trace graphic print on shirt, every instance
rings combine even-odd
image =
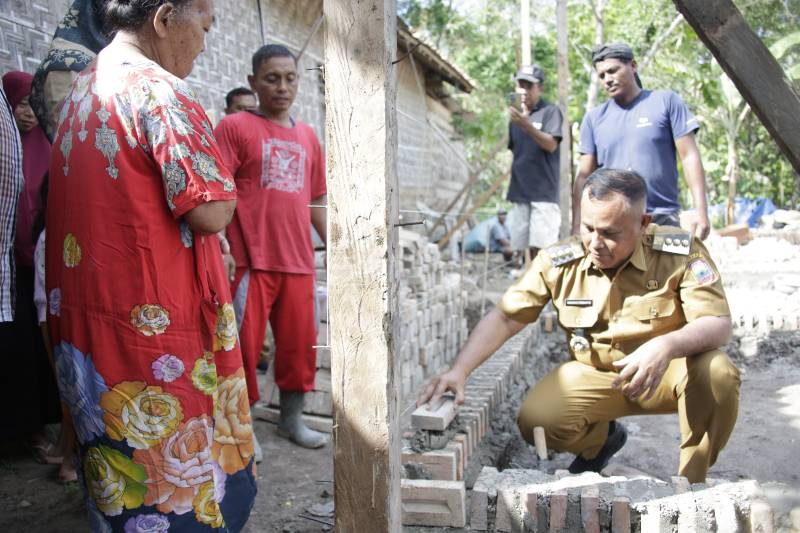
[[[276,189],[283,192],[292,193],[298,193],[304,189],[304,173],[306,153],[302,145],[294,142],[274,138],[262,142],[262,164],[261,187],[268,189]]]

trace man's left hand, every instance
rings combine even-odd
[[[701,240],[705,240],[708,236],[710,232],[710,224],[707,213],[703,212],[698,214],[697,223],[694,229],[694,236]]]
[[[510,114],[510,118],[511,122],[519,126],[524,128],[530,125],[530,121],[526,110],[524,106],[522,111],[521,111],[513,107],[509,108]]]
[[[627,356],[613,363],[614,367],[620,370],[620,374],[612,384],[613,388],[620,388],[625,396],[632,400],[644,395],[645,400],[652,397],[659,385],[670,362],[671,358],[657,338],[649,341]]]

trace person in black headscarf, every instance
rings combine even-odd
[[[680,156],[682,173],[692,197],[695,214],[692,234],[699,239],[706,239],[710,230],[707,208],[705,175],[695,135],[699,128],[699,123],[678,94],[670,90],[654,90],[644,89],[638,75],[638,68],[632,48],[623,42],[600,45],[592,51],[592,62],[601,85],[609,97],[607,101],[587,113],[581,126],[579,149],[581,157],[573,191],[573,235],[580,232],[580,196],[587,178],[599,167],[634,170],[646,180],[648,188],[647,211],[658,225],[680,226],[680,210],[677,161]]]
[[[30,103],[39,123],[52,142],[58,120],[58,114],[61,103],[68,93],[77,74],[93,61],[99,51],[109,44],[114,35],[104,31],[103,7],[107,0],[74,0],[58,26],[47,54],[35,73],[30,99]]]

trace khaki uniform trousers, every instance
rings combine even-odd
[[[569,452],[590,459],[596,457],[607,438],[609,421],[625,416],[678,412],[681,436],[679,474],[688,478],[690,482],[704,482],[709,467],[713,465],[732,432],[738,413],[740,374],[725,353],[719,350],[713,350],[691,356],[674,359],[669,365],[662,380],[653,396],[647,400],[640,397],[632,401],[611,386],[618,372],[602,370],[574,360],[561,365],[542,379],[528,395],[522,406],[517,423],[524,439],[533,445],[533,427],[540,426],[544,428],[548,446],[556,450]]]

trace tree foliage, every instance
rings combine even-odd
[[[709,183],[710,203],[723,201],[728,191],[725,180],[731,119],[739,119],[734,138],[740,156],[738,163],[738,192],[745,196],[765,195],[780,203],[783,190],[787,201],[796,202],[795,173],[755,115],[746,111],[746,104],[736,92],[730,93],[727,79],[710,53],[684,20],[670,28],[678,14],[671,0],[603,0],[604,41],[627,41],[633,48],[642,67],[639,72],[645,87],[671,89],[679,93],[702,123],[698,138]],[[457,127],[464,136],[470,156],[478,162],[507,131],[506,93],[513,90],[513,76],[518,64],[520,36],[519,0],[399,0],[400,15],[417,31],[434,44],[476,83],[476,92],[462,99],[463,112],[457,120]],[[798,80],[800,74],[800,0],[734,0],[755,32],[771,50],[789,77]],[[595,0],[570,0],[568,5],[570,90],[567,116],[576,132],[585,112],[586,96],[591,77],[590,51],[594,43],[596,23]],[[556,53],[555,0],[532,0],[531,36],[534,61],[543,67],[547,75],[545,96],[553,102],[556,98]],[[683,191],[684,206],[689,207],[688,194]],[[606,99],[601,89],[598,104]]]

